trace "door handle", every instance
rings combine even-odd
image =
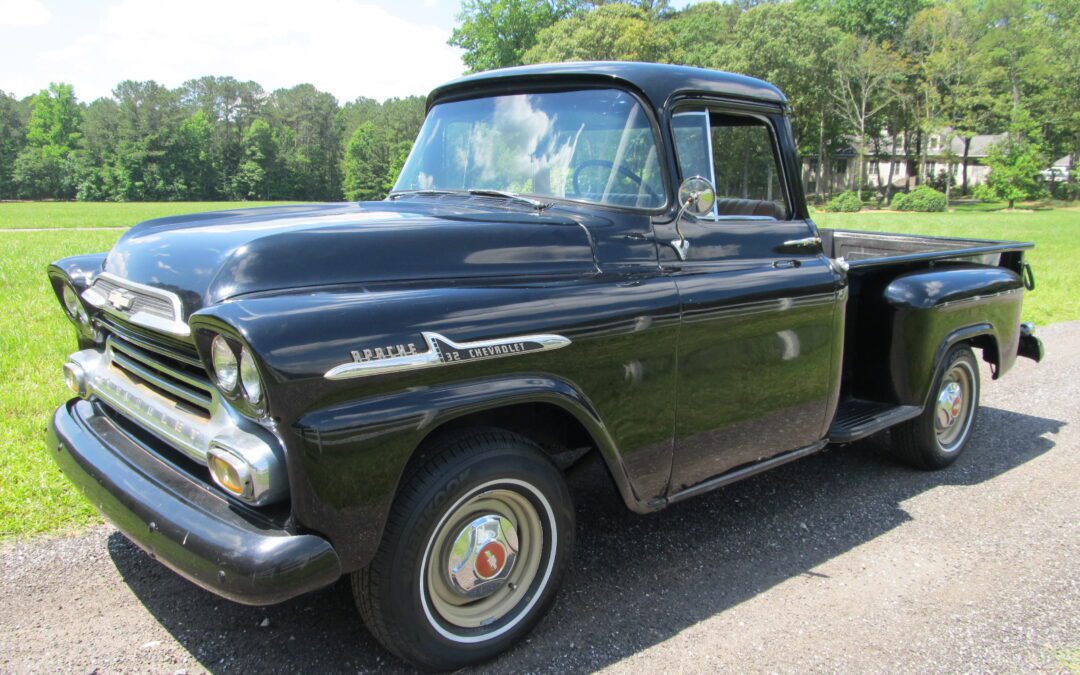
[[[783,248],[821,248],[822,244],[821,238],[816,236],[809,237],[798,239],[788,240],[783,243]]]
[[[801,266],[801,261],[794,259],[784,259],[780,260],[773,261],[773,267],[779,269],[793,268],[797,268]]]

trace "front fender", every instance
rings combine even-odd
[[[295,425],[303,450],[293,461],[294,485],[299,488],[294,496],[294,505],[304,522],[318,523],[350,566],[361,567],[376,550],[387,515],[403,472],[418,447],[434,431],[456,418],[497,408],[526,403],[554,404],[572,415],[586,429],[601,452],[627,505],[643,510],[610,433],[586,395],[568,381],[543,373],[520,373],[506,376],[413,389],[344,404],[305,415]]]
[[[666,489],[670,473],[675,394],[675,347],[678,329],[678,297],[670,278],[645,276],[628,281],[622,278],[537,284],[379,289],[332,289],[234,299],[200,311],[190,321],[198,340],[202,331],[229,329],[250,346],[261,369],[274,424],[286,447],[293,511],[299,523],[330,538],[347,568],[362,566],[378,547],[384,522],[404,469],[429,432],[460,416],[496,407],[528,403],[551,403],[570,413],[586,429],[603,455],[628,506],[642,510]],[[570,343],[557,349],[519,352],[502,358],[479,359],[386,371],[364,370],[342,380],[326,375],[355,360],[351,352],[427,353],[423,335],[429,331],[461,344],[533,335],[562,335]]]

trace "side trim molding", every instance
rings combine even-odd
[[[422,336],[428,347],[427,351],[412,354],[367,360],[356,360],[336,366],[327,371],[324,377],[331,380],[340,380],[424,368],[498,358],[561,348],[572,344],[569,339],[559,335],[541,334],[458,343],[438,333],[423,331]]]

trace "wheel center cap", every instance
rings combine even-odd
[[[506,560],[506,548],[496,541],[492,541],[482,547],[477,554],[475,565],[475,569],[478,576],[484,579],[489,579],[495,577],[504,567]]]
[[[464,525],[455,538],[450,542],[446,557],[446,568],[447,579],[453,591],[465,598],[476,599],[488,596],[500,589],[507,583],[517,557],[519,543],[516,530],[512,522],[499,514],[487,514],[478,517]]]
[[[960,415],[963,409],[963,391],[959,384],[955,382],[951,382],[941,389],[938,400],[938,415],[941,426],[946,427],[951,426]]]

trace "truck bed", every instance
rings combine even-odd
[[[824,253],[831,258],[844,258],[853,267],[868,267],[903,262],[915,262],[925,260],[956,259],[996,266],[1000,263],[1000,253],[1034,248],[1031,242],[1002,241],[846,230],[820,228],[819,233],[822,240]]]

